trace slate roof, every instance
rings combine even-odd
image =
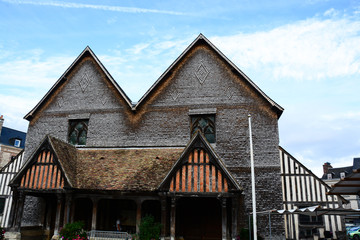
[[[353,171],[359,169],[360,167],[360,158],[354,158],[353,161],[353,165],[351,166],[335,168],[330,168],[328,169],[328,173],[331,173],[333,179],[339,179],[341,178],[340,175],[341,172],[345,172],[345,176],[347,176],[353,173]],[[322,179],[328,179],[327,174],[323,174]]]
[[[26,133],[13,129],[5,127],[2,127],[1,132],[0,139],[0,143],[6,145],[11,146],[15,146],[13,145],[15,144],[11,143],[11,139],[17,139],[21,140],[20,147],[20,148],[24,149],[25,145]]]

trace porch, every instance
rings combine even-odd
[[[238,198],[229,194],[171,194],[161,193],[153,196],[119,195],[82,194],[78,193],[36,194],[32,192],[22,191],[17,195],[16,211],[12,220],[11,232],[21,232],[22,236],[14,237],[6,239],[42,239],[46,240],[58,238],[61,228],[70,222],[81,221],[85,222],[85,229],[89,234],[90,239],[131,239],[133,235],[138,234],[141,220],[145,215],[152,215],[156,222],[161,223],[161,239],[209,239],[235,239],[237,232],[237,218]],[[42,225],[32,232],[21,227],[21,219],[26,195],[36,196],[44,203],[39,210],[42,214]],[[119,219],[121,223],[121,232],[116,232],[116,223]]]

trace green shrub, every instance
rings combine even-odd
[[[65,225],[65,226],[60,232],[61,239],[66,240],[85,240],[87,239],[87,235],[85,230],[83,229],[84,227],[84,223],[81,221],[76,221],[78,222],[69,223]]]
[[[139,233],[139,239],[142,240],[146,240],[159,239],[161,230],[161,224],[156,222],[155,221],[153,216],[149,215],[148,215],[143,218],[142,219],[139,228],[140,232]]]
[[[4,233],[5,235],[5,230],[2,228],[0,228],[0,240],[4,240],[5,238]]]

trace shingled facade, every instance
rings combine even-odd
[[[123,232],[138,233],[141,217],[151,213],[162,225],[161,238],[208,239],[235,239],[241,228],[248,227],[248,215],[251,211],[250,155],[248,117],[251,113],[254,149],[258,210],[279,209],[282,205],[282,197],[280,171],[278,121],[283,109],[258,88],[249,78],[228,59],[207,39],[201,33],[162,75],[136,104],[131,101],[101,63],[89,47],[84,50],[37,105],[25,117],[29,122],[26,144],[25,164],[11,183],[14,193],[14,207],[10,221],[13,232],[20,232],[25,199],[39,198],[41,213],[39,224],[49,236],[57,235],[60,227],[71,221],[84,220],[88,230],[114,230],[115,221],[120,218]],[[282,236],[285,232],[281,217],[272,224],[272,235]],[[259,229],[265,229],[268,223],[266,219],[259,218]],[[266,235],[267,231],[261,231],[260,235]]]

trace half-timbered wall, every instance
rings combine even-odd
[[[64,186],[64,178],[63,174],[56,164],[54,158],[54,154],[48,150],[44,150],[38,154],[36,162],[28,169],[21,179],[20,188],[35,189],[62,189]]]
[[[10,181],[20,169],[23,163],[24,157],[24,150],[17,155],[17,156],[1,169],[0,174],[0,196],[5,199],[5,203],[4,210],[2,216],[0,216],[0,226],[3,227],[7,227],[9,219],[10,211],[12,203],[12,193],[11,189],[8,185]]]
[[[285,210],[320,205],[324,208],[336,208],[341,207],[341,203],[339,204],[340,199],[337,196],[325,194],[330,190],[330,187],[281,147],[279,149],[280,153],[282,186],[283,196],[283,206]],[[291,215],[284,215],[286,238],[289,239],[299,239],[302,228],[305,229],[310,229],[311,225],[302,226],[300,222],[299,214],[293,214]],[[343,222],[341,216],[329,215],[323,215],[323,226],[317,228],[321,238],[324,238],[324,231],[331,231],[334,235],[334,239],[337,239],[336,233],[343,230]]]
[[[170,192],[228,192],[228,184],[226,179],[223,175],[221,171],[210,161],[209,154],[204,151],[204,149],[195,149],[188,155],[188,161],[179,168],[172,178],[170,185]]]

